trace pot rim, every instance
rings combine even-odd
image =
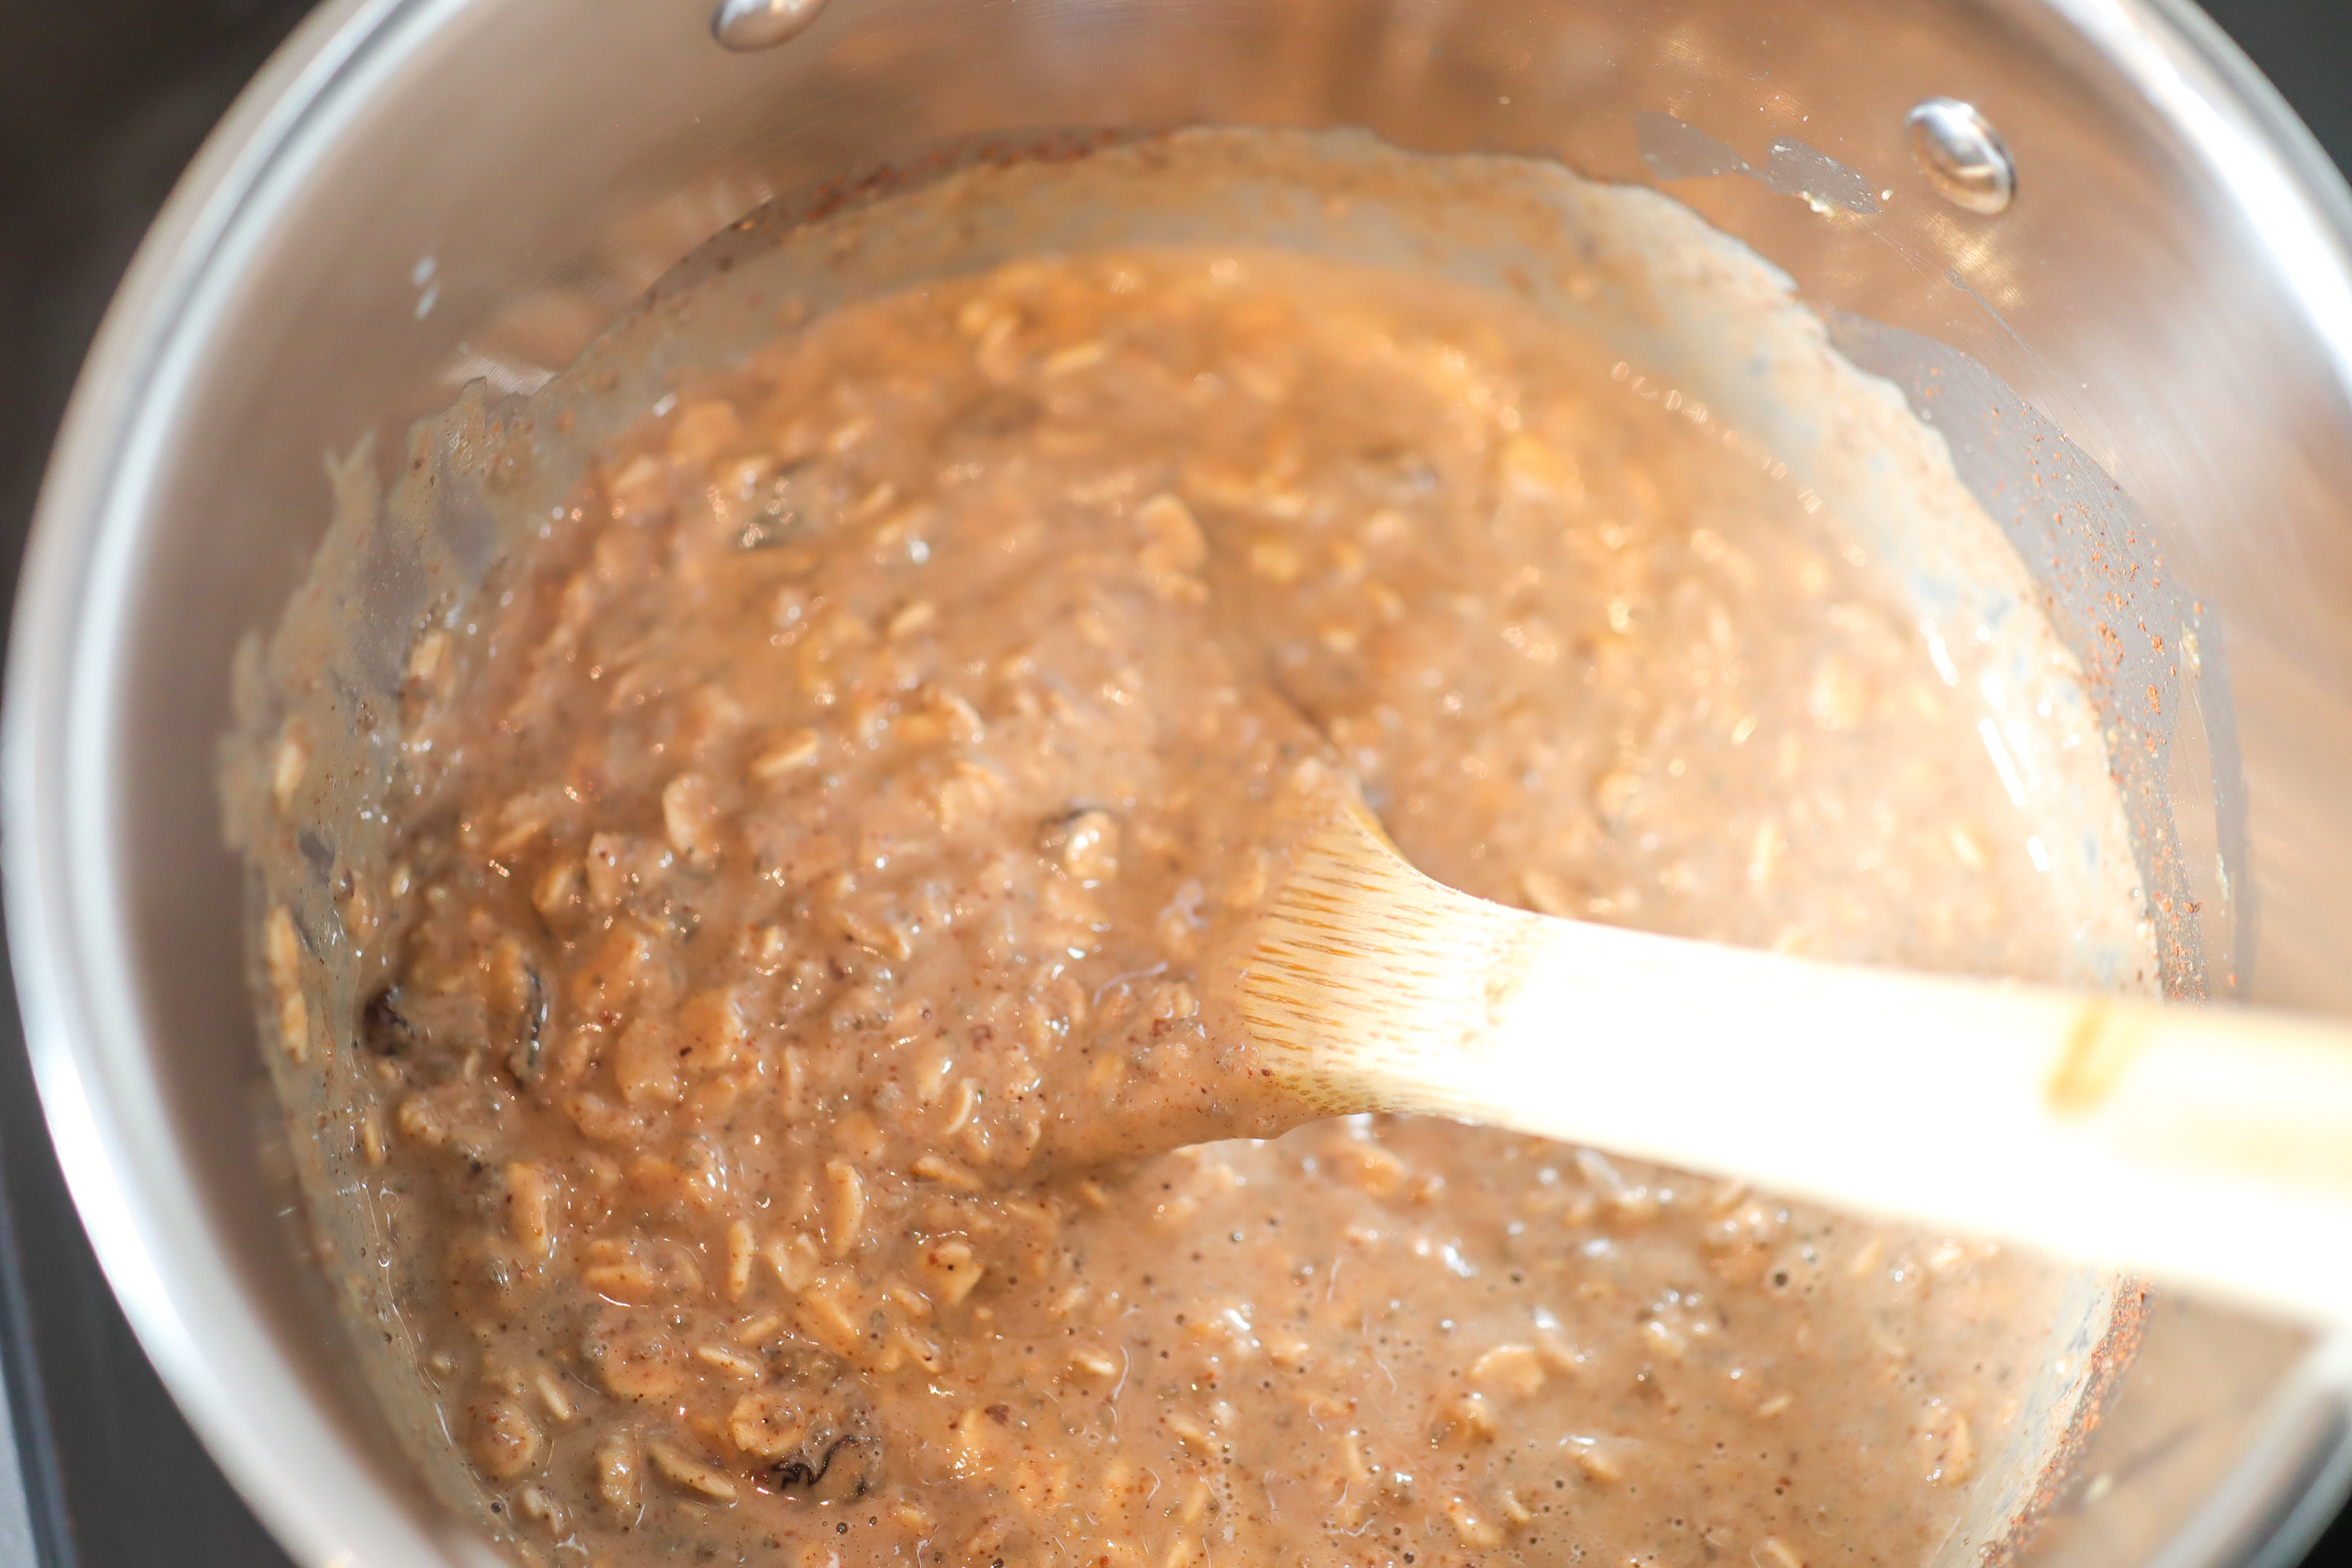
[[[166,1110],[142,1064],[151,1047],[132,1004],[132,963],[117,894],[120,868],[102,790],[104,708],[91,700],[113,687],[138,525],[207,300],[230,278],[290,182],[380,79],[474,0],[328,0],[302,23],[245,89],[173,189],[117,289],[75,385],[37,500],[15,607],[0,725],[0,877],[24,1032],[49,1133],[80,1218],[121,1309],[175,1401],[243,1498],[299,1562],[421,1561],[463,1549],[377,1483],[369,1461],[323,1413],[206,1234],[193,1189],[142,1173],[134,1150],[165,1146]],[[2000,10],[2054,16],[2151,104],[2271,253],[2280,284],[2328,353],[2336,384],[2352,406],[2352,192],[2311,134],[2238,48],[2189,0],[1995,0]],[[2352,1339],[2340,1337],[2314,1353],[2287,1407],[2157,1561],[2166,1568],[2221,1563],[2231,1542],[2263,1568],[2292,1562],[2327,1522],[2352,1481],[2352,1439],[2341,1410],[2352,1374]]]

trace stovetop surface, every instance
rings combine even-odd
[[[0,0],[0,605],[13,604],[16,566],[41,468],[77,368],[119,275],[180,170],[240,87],[308,7],[294,0]],[[271,1568],[289,1562],[234,1494],[163,1391],[104,1283],[71,1207],[39,1117],[7,972],[0,968],[0,1399],[13,1418],[0,1425],[0,1568]],[[2340,166],[2352,168],[2352,0],[2211,0],[2208,6],[2301,112]],[[2336,1563],[2352,1553],[2352,1514],[2315,1547],[2309,1563]]]

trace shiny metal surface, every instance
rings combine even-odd
[[[2015,195],[2015,165],[1999,133],[1973,105],[1937,96],[1916,104],[1906,118],[1906,130],[1919,164],[1945,197],[1966,210],[1988,216],[2005,211]]]
[[[533,386],[702,237],[765,201],[957,140],[1045,128],[1226,121],[1364,125],[1407,147],[1538,151],[1605,177],[1647,183],[1633,117],[1668,115],[1769,171],[1781,143],[1801,146],[1866,182],[1874,211],[1807,201],[1728,173],[1673,177],[1664,187],[1790,271],[1809,300],[1961,353],[2122,489],[2152,561],[2226,636],[2233,713],[2200,710],[2173,752],[2185,877],[2215,990],[2352,1013],[2352,831],[2340,803],[2352,748],[2352,197],[2270,92],[2196,12],[2165,0],[837,0],[790,46],[746,55],[712,47],[702,0],[335,0],[311,19],[255,83],[189,173],[127,279],[86,370],[52,465],[19,599],[5,717],[5,865],[13,952],[47,1116],[86,1223],[141,1339],[230,1476],[300,1560],[404,1565],[465,1559],[348,1388],[341,1333],[310,1307],[256,1152],[249,1096],[259,1080],[238,939],[241,870],[221,847],[210,773],[236,638],[274,617],[329,507],[320,457],[444,401],[463,379]],[[2045,1499],[2032,1562],[2190,1568],[2276,1560],[2343,1487],[2345,1377],[2338,1352],[2193,1304],[2160,1303],[2096,1436]],[[1918,172],[1902,127],[1909,106],[1939,95],[1979,105],[2029,172],[1998,225],[1955,215]],[[2236,839],[2226,804],[2231,724],[2245,784]]]
[[[772,47],[798,35],[814,23],[826,0],[719,0],[709,24],[714,38],[727,48],[747,52]]]

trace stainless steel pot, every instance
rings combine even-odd
[[[321,456],[443,402],[463,380],[534,385],[697,241],[770,199],[977,135],[1213,121],[1364,125],[1409,148],[1523,150],[1669,190],[1789,270],[1857,356],[1906,383],[1989,501],[2051,484],[2167,593],[2110,577],[2129,605],[2182,605],[2170,675],[2116,700],[2171,826],[2153,883],[2213,990],[2352,1013],[2352,826],[2331,793],[2352,763],[2352,198],[2284,108],[2199,14],[2170,0],[832,0],[798,36],[755,54],[716,46],[705,0],[335,0],[280,52],[205,148],[131,268],[86,369],[48,477],[17,611],[5,710],[6,876],[13,952],[47,1116],[87,1226],[144,1345],[226,1470],[302,1561],[424,1564],[473,1551],[425,1502],[337,1372],[346,1342],[314,1305],[253,1135],[259,1068],[239,949],[240,871],[222,844],[212,780],[238,637],[272,622],[331,509]],[[2032,1501],[2023,1557],[2070,1565],[2275,1563],[2301,1549],[2352,1477],[2352,1352],[2272,1325],[2159,1298],[2090,1432]],[[2015,200],[1990,215],[1989,174],[1923,171],[1905,116],[1937,95],[1977,104],[2015,158]],[[1947,152],[1985,153],[1947,116]]]

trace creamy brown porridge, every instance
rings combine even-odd
[[[369,1083],[362,1169],[400,1243],[394,1279],[449,1434],[541,1561],[1026,1564],[1922,1563],[2016,1412],[2059,1295],[2055,1270],[1983,1244],[1864,1223],[1696,1178],[1439,1122],[1362,1120],[1188,1151],[1131,1171],[1040,1179],[1034,1152],[1055,1126],[1121,1104],[1189,1105],[1231,1050],[1202,953],[1264,897],[1288,804],[1352,779],[1419,866],[1468,890],[1550,911],[1838,958],[2040,975],[2066,943],[1967,710],[1867,561],[1767,466],[1642,397],[1598,346],[1490,296],[1266,251],[1167,249],[1027,263],[836,311],[677,395],[612,450],[534,549],[495,568],[471,621],[430,631],[408,653],[390,868],[352,889],[344,918],[383,970],[359,1031]],[[274,973],[294,967],[293,931],[275,914],[263,935]]]

